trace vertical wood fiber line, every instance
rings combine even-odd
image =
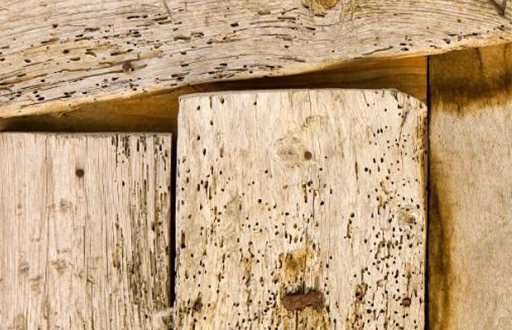
[[[111,330],[124,329],[164,329],[160,311],[169,308],[170,282],[169,275],[171,135],[121,134],[46,134],[2,133],[0,137],[0,260],[0,329],[48,330],[61,329]]]
[[[206,94],[182,98],[179,119],[177,190],[177,300],[174,311],[177,329],[424,329],[426,170],[426,105],[395,90],[293,90]]]
[[[429,307],[430,303],[429,290],[429,280],[430,267],[429,269],[430,255],[428,252],[430,249],[430,238],[429,234],[430,230],[431,204],[431,179],[430,164],[431,160],[430,143],[431,126],[428,122],[431,116],[431,101],[430,78],[430,65],[431,57],[427,57],[426,78],[426,95],[427,117],[427,160],[426,175],[427,179],[426,188],[426,222],[425,226],[427,235],[426,236],[425,248],[427,252],[425,258],[426,269],[425,270],[425,304],[424,308],[425,318],[425,330],[430,330],[430,326]]]
[[[176,175],[173,174],[177,172],[177,160],[176,149],[177,141],[175,137],[177,136],[177,127],[173,135],[172,141],[171,164],[171,173],[172,173],[170,181],[171,182],[170,211],[170,228],[171,232],[169,249],[170,251],[170,262],[169,266],[170,282],[169,289],[170,287],[170,307],[174,306],[176,299],[175,289],[176,287],[176,253],[177,249],[176,224]],[[171,313],[171,310],[168,312]]]

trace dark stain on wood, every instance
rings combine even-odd
[[[203,306],[202,302],[200,298],[198,298],[195,302],[193,307],[194,311],[199,312],[202,310]]]
[[[505,16],[506,12],[507,2],[509,0],[503,0],[501,4],[500,4],[495,0],[489,0],[495,7],[498,11],[501,16]]]
[[[435,109],[441,109],[446,112],[451,112],[461,117],[482,109],[482,104],[500,108],[509,103],[512,89],[512,44],[504,45],[465,50],[434,56],[430,60],[430,78],[432,109],[434,109],[432,116],[436,115]]]
[[[452,303],[450,293],[450,288],[453,288],[455,277],[452,267],[451,248],[451,238],[453,234],[448,225],[451,221],[450,206],[442,203],[439,199],[438,192],[444,188],[439,186],[435,183],[443,182],[441,174],[438,179],[435,170],[436,166],[433,166],[434,170],[430,178],[432,185],[430,196],[429,245],[428,244],[429,254],[428,274],[429,300],[429,322],[432,329],[451,329]]]
[[[322,309],[324,306],[324,295],[320,292],[316,291],[312,291],[307,293],[298,293],[288,294],[283,297],[281,301],[284,308],[289,311],[301,311],[307,307],[311,307],[317,309]]]
[[[306,262],[311,252],[309,249],[309,241],[304,248],[297,249],[288,253],[280,255],[280,261],[283,265],[281,276],[281,283],[285,284],[289,287],[283,292],[290,292],[288,291],[298,292],[303,286],[303,279],[304,273],[306,266]]]

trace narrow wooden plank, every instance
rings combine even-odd
[[[160,312],[170,306],[170,294],[170,167],[171,136],[167,135],[100,134],[96,135],[38,134],[5,133],[0,135],[0,248],[0,329],[50,330],[61,329],[158,329]]]
[[[511,205],[512,165],[512,47],[508,45],[459,52],[431,58],[432,109],[430,142],[431,148],[431,181],[432,191],[430,229],[430,277],[429,281],[430,303],[430,325],[433,330],[477,329],[481,330],[512,329],[512,209]]]
[[[3,0],[0,12],[0,117],[58,111],[85,103],[130,97],[148,92],[157,92],[202,83],[304,73],[338,63],[360,58],[421,56],[466,47],[475,47],[512,41],[512,13],[494,0],[367,0],[239,0],[217,1],[164,0],[38,0]]]
[[[412,97],[393,90],[296,90],[209,94],[182,98],[179,122],[177,198],[177,300],[175,304],[175,321],[177,329],[398,329],[424,329],[425,211],[426,106]]]
[[[427,62],[426,56],[414,58],[366,60],[356,61],[350,64],[331,68],[317,72],[299,75],[280,77],[274,77],[232,82],[222,82],[183,87],[164,94],[154,95],[145,95],[132,99],[90,103],[74,109],[63,109],[63,112],[34,116],[13,117],[5,119],[0,119],[0,130],[23,131],[74,131],[78,132],[89,131],[121,131],[168,132],[177,133],[178,100],[180,96],[202,92],[268,89],[309,88],[394,88],[426,102]]]

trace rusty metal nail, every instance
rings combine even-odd
[[[290,311],[298,311],[302,310],[307,307],[312,307],[318,309],[324,308],[324,295],[320,292],[316,291],[312,291],[307,293],[301,294],[288,294],[283,297],[281,301],[284,308]]]
[[[130,64],[132,63],[128,61],[124,63],[123,62],[122,69],[124,73],[129,73],[134,71],[134,68],[132,64]]]

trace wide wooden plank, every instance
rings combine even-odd
[[[132,99],[98,102],[83,105],[73,109],[63,109],[63,112],[58,112],[34,116],[13,117],[0,120],[0,130],[20,131],[72,131],[76,132],[91,131],[119,131],[168,132],[177,133],[178,100],[180,96],[201,92],[265,89],[309,88],[394,88],[407,93],[425,102],[427,87],[427,57],[415,57],[415,58],[363,60],[317,72],[292,76],[264,78],[232,82],[222,82],[183,87],[168,93],[148,96],[144,95]]]
[[[52,330],[59,329],[164,329],[162,316],[170,303],[170,161],[171,135],[147,135],[109,134],[89,135],[4,133],[0,135],[0,274],[0,329]]]
[[[499,0],[376,0],[366,1],[344,0],[240,0],[218,1],[162,0],[14,0],[4,0],[0,8],[0,117],[58,111],[83,103],[128,97],[148,92],[156,92],[194,84],[217,81],[303,73],[357,58],[416,56],[443,52],[464,47],[473,47],[512,41],[512,15]]]
[[[425,211],[426,106],[412,97],[393,90],[295,90],[206,94],[182,98],[179,119],[177,196],[177,299],[174,312],[175,326],[179,329],[397,329],[424,329]]]
[[[508,45],[452,53],[432,58],[430,65],[432,98],[430,146],[431,152],[431,180],[432,192],[430,226],[430,278],[429,282],[430,302],[430,329],[435,330],[467,329],[471,330],[512,329],[512,189],[512,47]]]

